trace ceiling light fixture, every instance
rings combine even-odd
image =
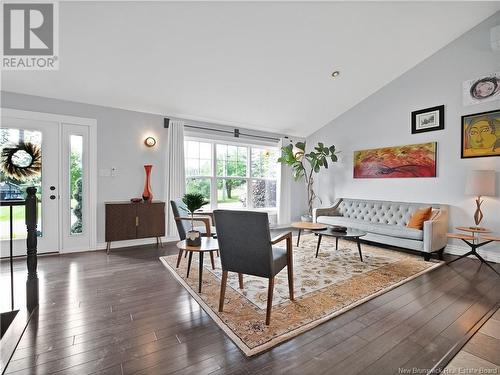
[[[339,76],[340,75],[340,71],[337,70],[335,71],[330,75],[334,78],[335,78]]]

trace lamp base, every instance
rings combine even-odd
[[[480,226],[479,225],[483,218],[483,214],[481,210],[481,205],[483,201],[482,201],[480,196],[479,195],[475,201],[476,203],[476,210],[474,215],[474,219],[476,226]]]

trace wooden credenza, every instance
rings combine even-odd
[[[109,202],[105,203],[105,240],[107,243],[107,253],[111,247],[111,242],[116,241],[156,237],[157,241],[157,245],[162,246],[161,237],[165,235],[165,202],[155,201],[148,203],[144,202],[134,203],[125,201],[123,202]]]

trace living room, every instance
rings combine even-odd
[[[1,249],[2,374],[59,373],[241,374],[252,373],[388,374],[403,373],[498,373],[500,366],[500,295],[497,287],[500,268],[500,13],[499,2],[95,2],[49,1],[41,3],[2,2],[4,26],[1,86]]]

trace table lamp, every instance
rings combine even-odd
[[[467,175],[465,194],[477,196],[476,203],[476,210],[474,215],[474,219],[476,226],[474,229],[480,229],[479,226],[480,223],[483,218],[483,214],[481,210],[481,205],[483,201],[481,199],[482,196],[495,196],[495,170],[471,170]]]

